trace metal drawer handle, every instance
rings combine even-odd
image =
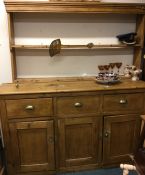
[[[82,103],[77,102],[73,105],[76,107],[82,107]]]
[[[34,110],[34,106],[32,105],[27,105],[25,108],[25,110],[30,110],[30,111]]]
[[[120,104],[126,104],[127,102],[127,100],[125,99],[121,99],[120,102]]]

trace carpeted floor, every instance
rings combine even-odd
[[[122,175],[122,170],[119,168],[110,168],[108,169],[101,169],[90,171],[85,171],[79,172],[73,173],[75,172],[70,173],[58,174],[61,175]],[[136,175],[138,174],[134,171],[130,171],[129,174],[130,175]]]

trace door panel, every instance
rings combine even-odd
[[[137,142],[139,136],[140,124],[140,120],[139,116],[133,115],[127,115],[123,116],[109,116],[105,117],[104,122],[104,131],[103,150],[103,163],[115,163],[123,161],[127,161],[129,158],[129,156],[128,155],[133,153],[134,152],[136,148]]]
[[[81,166],[79,165],[95,164],[99,162],[100,161],[101,145],[100,135],[102,131],[102,118],[100,117],[95,118],[91,117],[87,118],[78,118],[60,119],[59,122],[59,138],[60,162],[60,166],[62,167]]]
[[[53,121],[37,121],[35,122],[24,122],[10,123],[9,125],[11,137],[11,144],[13,153],[14,162],[16,162],[16,164],[14,165],[18,172],[22,172],[41,171],[54,170],[54,141]]]

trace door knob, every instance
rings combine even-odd
[[[54,137],[52,136],[51,135],[48,139],[49,144],[50,143],[54,143]]]
[[[108,138],[110,133],[107,131],[104,133],[104,135],[107,139]]]
[[[119,103],[122,104],[126,104],[127,102],[127,100],[125,99],[121,99]]]

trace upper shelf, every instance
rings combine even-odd
[[[139,44],[132,45],[118,44],[112,44],[108,45],[109,44],[105,45],[95,45],[91,48],[88,48],[87,45],[61,45],[61,49],[71,50],[72,49],[89,49],[91,50],[94,49],[92,50],[97,49],[119,49],[128,48],[137,47],[141,47],[141,45]],[[11,48],[22,49],[49,49],[49,45],[11,45]]]
[[[58,0],[52,1],[54,0],[46,1],[47,0],[39,1],[35,1],[13,0],[4,0],[7,12],[40,12],[59,13],[111,13],[130,14],[145,14],[145,4],[137,3],[107,3],[91,1],[87,0],[83,2],[77,1],[79,2],[73,1],[56,1]]]

